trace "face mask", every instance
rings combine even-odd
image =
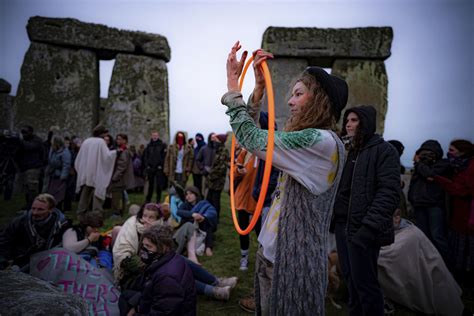
[[[143,263],[144,263],[147,265],[151,264],[153,262],[158,258],[158,254],[150,251],[144,247],[142,247],[140,251],[140,257]]]

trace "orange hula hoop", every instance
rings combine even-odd
[[[267,94],[268,104],[268,114],[269,120],[268,125],[268,139],[263,180],[260,193],[254,213],[248,227],[244,230],[240,227],[238,222],[235,205],[234,178],[235,165],[234,161],[236,140],[234,133],[232,137],[231,153],[230,170],[230,198],[233,222],[236,230],[240,235],[247,235],[252,231],[257,222],[262,210],[268,187],[272,165],[274,142],[275,123],[274,100],[274,95],[270,73],[266,61],[262,61],[262,66]],[[241,91],[246,73],[253,59],[251,55],[244,68],[242,74],[239,80],[239,88]]]

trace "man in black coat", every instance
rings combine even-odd
[[[4,230],[0,232],[0,269],[4,269],[10,265],[15,265],[25,272],[29,272],[29,262],[31,255],[57,246],[61,243],[63,234],[67,227],[67,222],[63,214],[54,207],[56,203],[53,196],[46,194],[41,194],[34,198],[32,205],[31,210],[13,220]]]
[[[400,178],[400,168],[399,157],[395,148],[375,133],[376,121],[376,110],[371,106],[359,106],[345,111],[342,135],[348,149],[347,158],[339,186],[334,207],[333,221],[335,225],[337,248],[343,276],[348,287],[349,293],[349,315],[357,315],[384,316],[384,303],[383,296],[377,277],[377,261],[380,247],[391,244],[394,240],[393,215],[399,204]]]
[[[436,175],[450,178],[451,174],[451,168],[448,160],[443,158],[443,151],[440,144],[435,140],[426,140],[416,152],[414,159],[414,169],[410,183],[408,194],[408,198],[414,209],[417,227],[424,232],[438,250],[447,264],[449,261],[447,257],[448,247],[446,228],[447,224],[446,220],[445,203],[445,193],[441,186],[430,179]]]
[[[146,198],[146,202],[151,202],[151,201],[156,183],[156,189],[157,197],[156,199],[157,203],[160,203],[162,191],[166,189],[167,183],[167,179],[163,171],[163,166],[164,166],[167,148],[167,144],[160,139],[157,131],[153,131],[151,134],[151,139],[144,152],[143,157],[144,174],[149,184],[148,190]]]
[[[46,155],[43,140],[36,135],[34,133],[33,127],[29,126],[24,126],[21,130],[21,132],[23,139],[17,154],[17,161],[19,169],[19,177],[21,184],[22,182],[25,194],[26,204],[26,209],[30,209],[33,200],[39,192],[40,178],[42,170],[46,163]]]

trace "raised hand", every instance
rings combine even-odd
[[[237,52],[241,47],[240,43],[241,42],[237,41],[232,48],[228,56],[226,65],[227,75],[227,86],[229,91],[239,91],[238,80],[242,72],[248,52],[246,51],[243,52],[240,60],[237,60]]]

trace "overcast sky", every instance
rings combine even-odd
[[[474,0],[415,0],[278,1],[197,1],[83,0],[79,1],[53,0],[0,0],[0,76],[12,84],[12,95],[16,94],[20,73],[20,67],[29,44],[25,27],[29,17],[37,15],[49,17],[71,17],[86,22],[100,23],[113,27],[161,34],[167,38],[171,49],[171,61],[167,64],[169,73],[171,136],[178,130],[186,130],[192,137],[195,133],[224,132],[230,130],[224,107],[220,103],[221,95],[226,92],[225,63],[229,49],[236,40],[240,40],[245,48],[250,51],[260,47],[263,33],[268,26],[339,28],[375,26],[392,26],[394,33],[392,55],[386,62],[389,84],[388,92],[389,106],[386,120],[385,139],[400,139],[406,146],[403,162],[409,167],[414,151],[423,141],[430,138],[438,139],[445,150],[453,138],[466,138],[474,142]],[[106,97],[113,62],[101,62],[101,96]],[[244,93],[249,91],[254,80],[249,75]]]

